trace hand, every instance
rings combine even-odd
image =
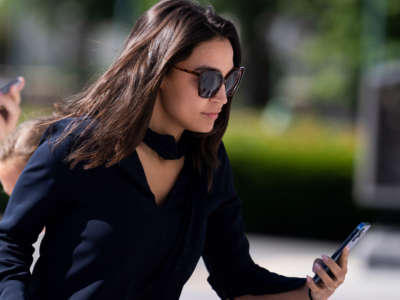
[[[327,256],[323,256],[323,261],[333,274],[335,278],[331,278],[325,271],[318,262],[320,259],[315,260],[313,266],[313,271],[318,274],[322,281],[317,285],[310,276],[307,276],[307,285],[311,290],[311,294],[314,300],[327,300],[344,281],[347,271],[348,258],[349,250],[346,246],[343,251],[338,264],[331,258]]]
[[[19,77],[20,82],[12,86],[9,93],[5,94],[0,93],[0,141],[11,132],[14,130],[18,122],[21,112],[20,106],[21,98],[20,93],[24,87],[25,82],[23,77]]]

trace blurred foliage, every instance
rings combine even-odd
[[[271,1],[255,0],[250,3],[246,1],[231,1],[216,0],[201,2],[205,3],[210,2],[220,11],[229,11],[238,17],[242,29],[243,39],[243,44],[247,49],[247,63],[251,68],[244,79],[246,85],[253,104],[262,106],[274,95],[282,93],[282,85],[290,81],[285,80],[285,76],[294,76],[307,81],[306,88],[306,95],[298,95],[309,104],[322,102],[343,103],[354,110],[357,98],[360,72],[364,65],[382,60],[398,59],[400,51],[400,5],[398,0],[375,1],[367,0],[337,0],[333,1],[317,0],[280,0]],[[289,61],[293,65],[300,64],[300,70],[290,74],[270,49],[271,45],[265,40],[272,22],[278,18],[286,18],[303,27],[300,31],[306,31],[293,51],[293,55]],[[282,39],[288,38],[282,34]]]
[[[345,128],[341,125],[325,123],[313,117],[298,117],[284,134],[278,135],[271,131],[261,123],[260,113],[250,110],[242,112],[233,112],[224,140],[233,170],[235,185],[243,204],[243,210],[247,231],[272,234],[289,235],[327,239],[342,239],[352,227],[362,220],[371,220],[374,216],[374,212],[361,209],[355,203],[352,196],[353,168],[355,137],[351,127]]]
[[[202,5],[212,4],[217,12],[233,20],[240,30],[244,52],[243,63],[247,68],[246,75],[243,79],[243,88],[246,92],[245,103],[263,108],[267,102],[277,95],[289,96],[294,104],[317,104],[323,102],[337,103],[355,109],[358,91],[359,77],[363,67],[370,61],[397,59],[400,48],[399,38],[400,30],[400,5],[398,0],[375,1],[371,0],[336,0],[332,1],[318,0],[252,0],[251,2],[239,0],[198,0]],[[128,27],[132,26],[137,17],[157,2],[157,0],[61,0],[57,1],[49,0],[0,0],[0,17],[7,9],[17,15],[20,10],[37,13],[50,25],[66,11],[73,11],[80,15],[85,28],[90,28],[105,20],[122,23]],[[289,54],[274,50],[274,46],[268,38],[271,29],[277,20],[288,19],[291,23],[289,35],[295,33],[301,35]],[[86,56],[81,52],[82,57],[74,68],[82,68],[82,81],[90,76],[84,69]],[[302,93],[298,94],[289,90],[298,88],[292,86],[294,82],[303,84]],[[78,47],[85,48],[85,29]],[[282,32],[282,40],[290,41],[287,32]],[[287,70],[295,65],[295,70]],[[290,55],[289,59],[285,59],[285,55]]]

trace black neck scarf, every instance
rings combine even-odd
[[[176,142],[175,138],[171,135],[167,134],[160,134],[154,131],[149,128],[147,128],[145,136],[143,142],[156,152],[158,155],[164,159],[170,160],[174,160],[178,159],[188,153],[189,147],[189,139],[188,135],[186,131],[183,132],[179,142]]]

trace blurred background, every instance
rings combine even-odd
[[[233,21],[240,32],[243,50],[243,65],[247,68],[238,94],[234,99],[229,127],[224,139],[234,172],[235,185],[243,204],[243,212],[254,255],[263,263],[264,255],[272,253],[266,245],[275,245],[272,249],[290,258],[290,263],[276,265],[291,274],[310,271],[313,257],[320,255],[315,249],[332,253],[361,220],[371,222],[374,228],[359,250],[354,252],[354,268],[367,276],[359,282],[364,286],[381,278],[379,298],[387,299],[400,292],[395,285],[386,286],[396,278],[400,281],[400,68],[400,1],[396,0],[229,0],[198,1],[213,5],[217,12]],[[119,53],[122,45],[137,17],[158,1],[154,0],[29,0],[0,0],[0,85],[20,74],[27,80],[23,95],[21,121],[51,112],[53,103],[78,92],[102,73]],[[357,299],[359,295],[350,292],[339,299]],[[2,211],[6,204],[7,198],[3,192],[0,197]],[[188,299],[195,299],[189,290]],[[275,263],[266,261],[265,266]]]

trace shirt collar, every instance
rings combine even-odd
[[[171,160],[178,159],[185,155],[189,148],[189,140],[188,135],[186,129],[182,134],[180,139],[177,143],[173,136],[168,134],[161,134],[156,132],[149,128],[147,128],[145,136],[143,142],[156,152],[164,159]]]

